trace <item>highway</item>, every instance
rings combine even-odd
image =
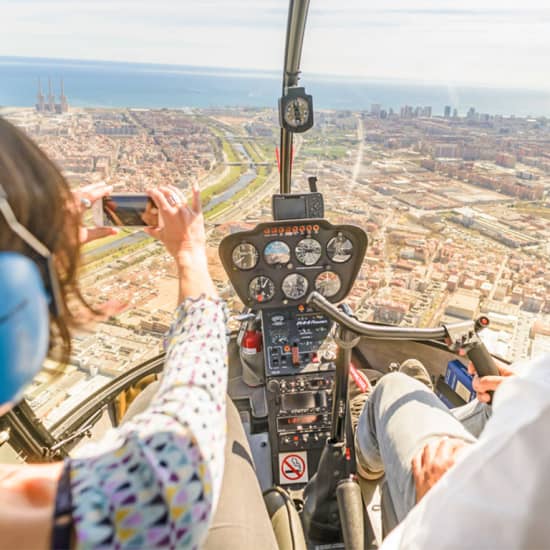
[[[499,283],[501,279],[505,268],[508,262],[510,254],[506,254],[504,257],[499,269],[498,273],[496,277],[489,295],[489,300],[493,300],[495,292]]]
[[[357,156],[352,173],[352,177],[350,191],[351,191],[355,188],[360,171],[363,162],[364,144],[364,128],[362,119],[359,115],[357,118],[358,125],[357,126],[357,135],[358,143]]]

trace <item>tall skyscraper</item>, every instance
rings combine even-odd
[[[444,117],[446,118],[450,118],[451,114],[451,106],[447,105],[444,108]]]
[[[371,115],[376,116],[380,116],[381,109],[381,105],[379,104],[371,104],[371,108],[370,111]]]
[[[44,96],[42,92],[41,81],[40,76],[38,79],[38,83],[37,102],[35,106],[37,111],[38,112],[43,113],[45,109]]]
[[[413,116],[413,107],[408,105],[406,105],[401,107],[400,112],[400,117],[403,118],[412,118]]]

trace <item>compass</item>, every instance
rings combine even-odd
[[[313,111],[312,96],[305,93],[305,89],[301,87],[294,87],[288,89],[287,93],[279,99],[279,108],[280,122],[281,126],[291,132],[298,133],[306,131],[313,126]]]

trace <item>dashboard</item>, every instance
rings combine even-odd
[[[221,242],[219,251],[222,263],[238,296],[246,306],[256,310],[284,307],[303,303],[309,293],[315,290],[332,302],[339,302],[349,293],[359,270],[367,247],[367,235],[361,228],[349,225],[333,225],[323,218],[262,223],[252,230],[227,235]]]
[[[332,321],[306,304],[307,295],[315,290],[332,302],[339,302],[347,296],[360,269],[367,248],[367,235],[362,229],[351,225],[334,225],[322,218],[263,222],[250,231],[236,232],[225,237],[220,243],[219,252],[223,266],[235,291],[245,306],[260,312],[267,400],[267,415],[273,483],[294,488],[302,487],[308,480],[309,472],[315,472],[326,440],[330,435],[332,416],[332,389],[335,373],[336,346],[331,335]]]

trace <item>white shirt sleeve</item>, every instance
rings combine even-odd
[[[545,354],[532,362],[518,375],[504,381],[494,396],[493,413],[480,438],[411,511],[401,524],[387,537],[382,546],[381,550],[402,549],[474,549],[479,550],[522,549],[537,550],[550,547],[550,355]]]

